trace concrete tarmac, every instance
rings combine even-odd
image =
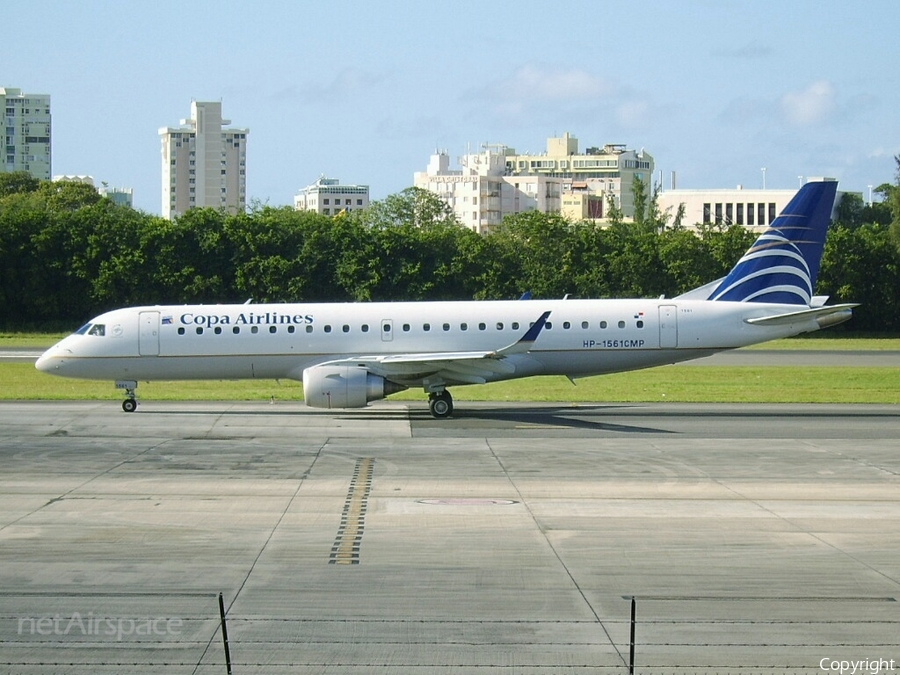
[[[424,404],[381,402],[361,411],[334,412],[308,409],[302,403],[148,402],[129,415],[112,402],[0,402],[0,673],[226,673],[217,594],[222,593],[233,673],[627,673],[630,659],[630,608],[635,597],[635,673],[823,673],[866,660],[869,673],[900,670],[900,406],[777,405],[579,405],[458,403],[453,419],[433,421]]]

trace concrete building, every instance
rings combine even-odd
[[[5,150],[0,168],[2,172],[25,171],[35,178],[42,180],[51,180],[51,125],[50,96],[43,94],[24,94],[18,88],[0,88],[0,107],[4,112],[4,130]]]
[[[578,140],[567,133],[562,137],[548,139],[546,154],[517,154],[514,149],[501,145],[483,145],[480,153],[468,153],[459,159],[460,169],[451,169],[448,153],[442,151],[432,155],[426,171],[414,174],[414,186],[432,191],[448,203],[462,223],[478,232],[485,232],[500,224],[504,216],[531,210],[547,213],[560,213],[573,220],[604,218],[606,196],[612,196],[628,218],[634,216],[632,182],[636,175],[648,184],[654,169],[653,157],[643,151],[635,152],[622,145],[607,145],[602,148],[588,148],[585,154],[578,154]]]
[[[232,122],[222,118],[222,102],[202,102],[192,101],[191,106],[191,118],[181,121],[182,127],[161,128],[159,132],[162,142],[162,215],[171,219],[194,207],[210,207],[234,213],[242,211],[246,205],[246,146],[249,128],[223,128]]]
[[[745,189],[740,185],[733,189],[672,189],[660,191],[657,202],[661,212],[668,210],[673,219],[681,203],[685,208],[682,226],[686,228],[715,225],[728,226],[735,224],[756,232],[764,231],[793,197],[797,193],[797,189]],[[839,190],[835,202],[835,210],[844,193]],[[832,178],[810,178],[810,180],[836,180]]]
[[[307,210],[326,215],[335,215],[341,212],[347,212],[364,209],[369,206],[369,185],[341,185],[339,179],[328,178],[321,176],[316,182],[300,190],[294,198],[294,210]]]
[[[104,182],[98,190],[99,193],[117,205],[133,208],[133,188],[120,188],[110,187]]]
[[[634,209],[632,185],[635,177],[640,179],[650,188],[652,174],[655,170],[654,159],[642,149],[638,151],[630,150],[623,144],[606,144],[601,147],[588,147],[584,152],[580,152],[578,139],[567,133],[560,137],[547,138],[546,153],[536,155],[508,153],[506,159],[506,174],[510,176],[529,175],[540,175],[563,179],[563,194],[576,193],[605,198],[611,195],[627,219],[633,217]],[[606,207],[598,207],[596,199],[588,198],[577,200],[585,209],[584,217]]]
[[[432,155],[426,171],[414,174],[414,186],[433,192],[448,204],[462,223],[477,232],[483,233],[500,224],[505,216],[522,212],[536,210],[543,213],[557,213],[561,212],[562,179],[543,175],[526,175],[506,176],[506,166],[509,149],[502,146],[485,146],[482,152],[464,155],[459,159],[460,169],[451,169],[449,156],[443,151]]]

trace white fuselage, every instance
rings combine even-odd
[[[529,352],[508,356],[509,367],[488,379],[496,380],[552,374],[576,377],[631,370],[692,359],[720,351],[819,329],[813,317],[785,325],[750,325],[745,320],[793,311],[797,306],[693,300],[549,300],[335,304],[194,305],[137,307],[111,311],[92,320],[83,330],[66,338],[46,352],[37,363],[39,370],[66,377],[144,381],[154,380],[280,378],[302,379],[304,369],[333,360],[369,356],[497,350],[517,341],[543,312],[550,311],[550,318]],[[418,382],[393,378],[412,387]]]

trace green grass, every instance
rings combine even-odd
[[[40,349],[41,348],[47,348],[67,335],[66,333],[38,333],[16,332],[0,332],[0,349],[7,348],[19,348],[19,347]]]
[[[861,403],[900,404],[900,368],[818,367],[704,367],[664,366],[659,368],[580,379],[574,387],[565,377],[537,377],[478,386],[455,387],[452,391],[456,401],[632,402]],[[289,380],[243,380],[237,381],[152,382],[139,384],[138,394],[141,400],[302,400],[302,384]],[[123,398],[122,392],[115,390],[112,383],[57,378],[36,371],[30,363],[0,364],[0,400],[115,400]],[[393,396],[391,400],[425,400],[422,390],[410,390]]]

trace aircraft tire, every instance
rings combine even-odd
[[[433,417],[437,419],[443,419],[449,417],[453,411],[453,402],[449,392],[444,391],[430,399],[429,403],[430,411]]]
[[[129,398],[122,401],[122,408],[124,412],[131,413],[135,411],[137,407],[137,400]]]

